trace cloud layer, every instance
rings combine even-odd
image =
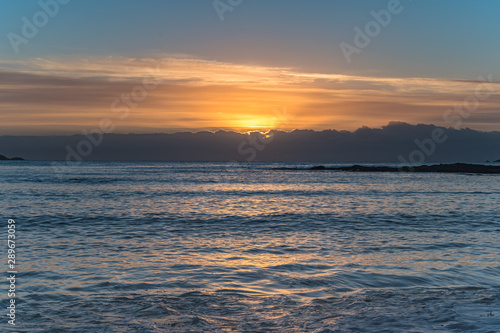
[[[381,128],[373,128],[363,127],[355,131],[343,131],[327,130],[323,131],[297,130],[291,132],[273,131],[266,136],[257,131],[245,134],[235,132],[219,131],[214,133],[210,132],[163,134],[107,134],[102,137],[93,134],[91,139],[82,135],[62,136],[0,136],[0,154],[11,157],[18,156],[33,160],[120,160],[179,161],[291,161],[346,162],[401,162],[416,163],[439,162],[481,162],[500,159],[500,132],[482,132],[469,129],[458,130],[451,128],[443,128],[432,125],[412,125],[405,123],[394,122]],[[437,142],[435,131],[441,133]]]
[[[219,129],[242,130],[251,129],[268,130],[274,128],[291,130],[297,128],[318,130],[331,128],[352,130],[366,124],[381,126],[394,119],[414,123],[429,123],[449,125],[443,117],[447,110],[478,93],[488,94],[488,98],[480,101],[480,105],[465,119],[462,125],[484,130],[497,129],[500,123],[498,83],[486,75],[483,79],[493,81],[486,84],[480,80],[467,80],[424,78],[388,78],[301,72],[295,69],[236,64],[200,59],[183,55],[172,55],[157,59],[139,59],[112,57],[82,59],[70,58],[48,59],[37,58],[27,61],[0,61],[0,134],[70,134],[92,129],[104,118],[115,120],[117,133],[130,133],[173,132],[181,130],[214,130]],[[123,106],[128,97],[128,111],[125,118],[116,109]],[[134,101],[132,97],[144,90],[145,82],[150,82],[145,96],[141,95]]]

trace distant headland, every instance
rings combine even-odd
[[[339,171],[362,172],[407,172],[430,173],[457,173],[480,174],[500,174],[500,166],[484,165],[476,164],[456,163],[454,164],[439,164],[431,165],[409,166],[394,167],[386,166],[366,166],[358,165],[334,167],[316,166],[308,168],[278,168],[281,170],[299,170],[322,171]]]
[[[18,157],[9,158],[3,155],[0,155],[0,161],[21,161],[25,159],[22,159],[24,158]]]

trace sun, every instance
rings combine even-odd
[[[275,123],[272,118],[256,117],[247,117],[249,118],[242,119],[237,121],[237,125],[235,127],[240,130],[246,131],[248,130],[255,131],[266,132],[274,128],[275,124]]]

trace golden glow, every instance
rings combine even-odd
[[[278,125],[273,119],[265,118],[261,118],[249,116],[246,116],[247,119],[243,119],[239,122],[239,126],[235,124],[234,128],[236,129],[245,130],[245,129],[261,131],[266,131],[270,130],[274,128]],[[232,126],[227,126],[230,127]]]
[[[264,132],[275,128],[284,130],[301,129],[326,129],[331,128],[352,130],[368,124],[373,127],[382,126],[393,120],[420,123],[444,124],[442,116],[446,109],[461,101],[479,86],[479,82],[428,78],[384,78],[301,72],[296,69],[233,64],[186,57],[155,59],[129,59],[117,57],[86,59],[34,59],[30,61],[0,61],[0,70],[20,77],[16,80],[0,81],[3,95],[0,104],[0,134],[36,134],[43,130],[53,133],[67,132],[71,133],[94,129],[103,118],[112,119],[116,133],[139,132],[137,133],[209,130],[223,129],[240,131],[257,130]],[[159,82],[159,85],[148,86],[146,98],[131,102],[126,118],[112,108],[113,102],[125,96],[130,99],[135,89],[144,90],[145,82]],[[481,102],[481,108],[473,116],[486,118],[497,111],[498,95]],[[480,87],[483,91],[494,90],[498,83]]]

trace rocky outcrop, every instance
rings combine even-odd
[[[3,155],[0,155],[0,161],[17,161],[24,160],[23,158],[19,157],[17,157],[9,158]]]
[[[398,172],[441,173],[460,173],[483,174],[500,174],[500,166],[484,165],[474,164],[457,163],[453,164],[444,164],[432,165],[410,166],[394,167],[386,166],[370,166],[356,165],[341,167],[335,167],[315,166],[307,169],[289,168],[283,168],[281,169],[294,170],[329,171],[367,172]]]

